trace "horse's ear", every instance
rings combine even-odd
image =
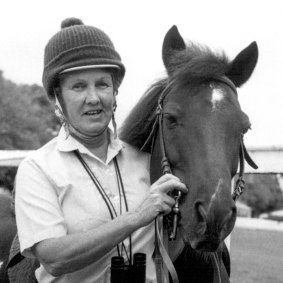
[[[170,64],[170,58],[174,52],[182,50],[186,48],[186,45],[183,39],[178,30],[177,25],[176,27],[175,25],[171,27],[165,36],[163,43],[162,50],[162,56],[164,64],[167,69]]]
[[[258,47],[256,42],[252,42],[251,44],[239,53],[236,57],[231,63],[227,73],[226,74],[234,83],[237,87],[238,87],[245,83],[250,77],[253,72],[257,62],[258,58]]]

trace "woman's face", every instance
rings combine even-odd
[[[75,129],[84,134],[102,134],[107,127],[111,119],[115,100],[113,84],[111,73],[101,69],[90,69],[86,70],[82,70],[64,74],[60,79],[60,84],[62,96],[62,106],[65,114],[69,122]]]

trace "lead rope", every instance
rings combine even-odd
[[[222,282],[221,277],[220,271],[219,264],[218,256],[216,252],[214,252],[212,256],[213,272],[213,283],[220,283]]]
[[[163,243],[163,238],[160,233],[162,230],[158,224],[163,222],[163,218],[162,216],[158,216],[155,220],[155,248],[153,257],[155,262],[156,268],[157,283],[169,282],[169,277],[168,275],[170,274],[172,282],[173,283],[179,283],[179,281],[177,273],[169,255],[168,254],[166,249]],[[163,266],[163,262],[164,264],[166,266]]]

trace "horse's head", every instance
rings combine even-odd
[[[182,196],[180,202],[182,234],[183,239],[195,249],[210,251],[216,250],[219,244],[233,229],[236,217],[236,207],[231,195],[231,180],[237,170],[239,159],[240,140],[243,134],[247,132],[251,125],[248,117],[241,109],[238,99],[236,89],[248,80],[253,71],[257,61],[258,53],[257,44],[253,43],[245,49],[231,62],[223,55],[216,55],[206,48],[194,45],[186,46],[176,27],[172,27],[165,37],[163,45],[163,59],[168,75],[168,82],[165,96],[163,102],[163,119],[162,126],[165,150],[174,174],[184,182],[189,189],[189,193]],[[160,167],[161,152],[159,144],[160,130],[159,128],[152,156],[151,173],[152,182],[162,174]]]

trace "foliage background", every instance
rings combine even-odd
[[[276,174],[246,174],[245,176],[246,190],[240,198],[241,201],[245,203],[252,208],[252,216],[255,217],[262,213],[269,212],[276,210],[283,209],[283,195]]]
[[[2,70],[0,72],[0,150],[17,149],[37,149],[55,136],[58,130],[58,121],[53,113],[53,109],[42,87],[35,84],[31,85],[23,84],[17,84],[4,78]]]
[[[5,78],[2,71],[0,69],[0,150],[27,150],[36,149],[43,145],[54,137],[57,133],[59,128],[59,124],[53,112],[53,106],[49,101],[42,87],[35,84],[31,85],[23,84],[17,84]],[[10,190],[11,191],[13,189],[14,179],[17,169],[14,167],[2,167],[0,170],[0,186]]]

